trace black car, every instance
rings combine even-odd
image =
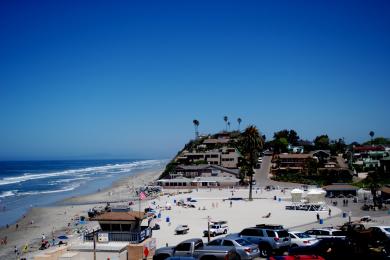
[[[319,242],[315,244],[310,246],[300,247],[294,247],[289,249],[289,255],[318,255],[328,260],[335,259],[342,259],[351,257],[351,252],[349,244],[345,240],[338,238],[322,238]]]

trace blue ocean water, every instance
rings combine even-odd
[[[161,169],[166,164],[166,160],[68,160],[64,161],[20,161],[0,162],[0,226],[13,223],[18,219],[31,207],[48,205],[66,198],[92,193],[110,186],[119,179],[147,169]]]

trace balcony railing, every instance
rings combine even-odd
[[[117,231],[119,232],[111,231],[103,231],[99,230],[95,231],[96,240],[98,241],[99,236],[100,237],[105,237],[105,240],[109,240],[104,242],[116,241],[114,242],[128,242],[134,244],[135,244],[139,243],[152,236],[152,232],[150,227],[145,229],[138,232],[123,232]],[[84,237],[84,241],[93,241],[93,232],[87,234],[85,234]],[[105,236],[100,236],[103,235]]]

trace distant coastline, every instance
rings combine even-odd
[[[145,171],[145,169],[152,170],[162,168],[165,164],[165,160],[78,160],[74,161],[24,161],[24,166],[19,169],[15,166],[22,162],[12,161],[11,166],[7,164],[9,171],[4,171],[4,162],[0,162],[0,220],[1,226],[9,225],[13,224],[25,215],[32,207],[53,206],[62,204],[69,198],[91,194],[101,191],[107,190],[129,177]],[[34,164],[42,164],[44,162],[45,168],[41,169]],[[65,163],[72,164],[72,166],[67,165],[62,167],[54,164],[63,164]]]

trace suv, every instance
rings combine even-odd
[[[221,234],[227,234],[228,230],[229,229],[226,221],[218,221],[216,222],[212,222],[210,226],[210,236],[212,236],[214,237]],[[209,230],[205,230],[204,232],[203,230],[204,236],[208,237]]]
[[[286,250],[290,247],[291,241],[289,234],[281,225],[275,225],[261,224],[254,227],[248,228],[243,229],[240,233],[236,234],[229,235],[229,237],[238,237],[243,238],[259,246],[260,256],[264,257],[268,257],[274,251],[282,251]]]
[[[320,238],[336,238],[345,239],[347,231],[344,231],[331,228],[322,228],[320,229],[312,229],[305,232],[307,234],[311,236],[311,237]]]

